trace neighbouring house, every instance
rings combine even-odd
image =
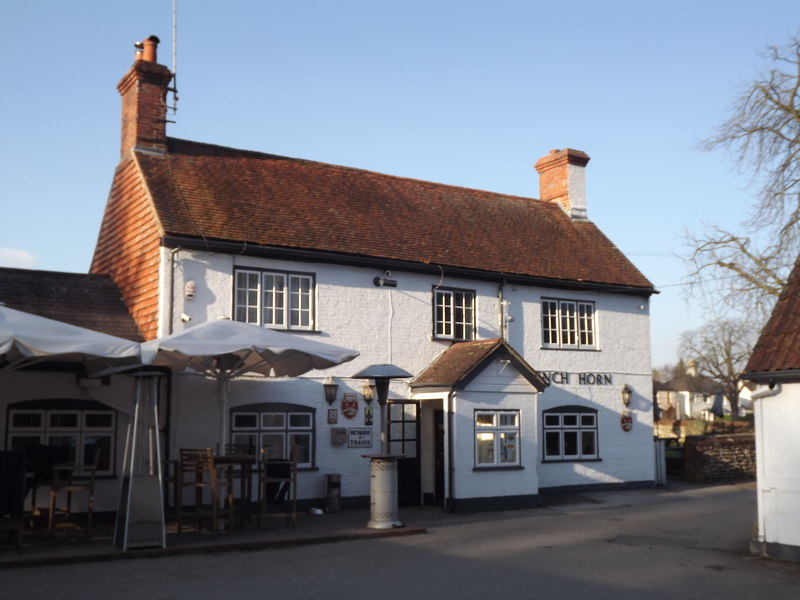
[[[722,416],[722,393],[719,384],[710,379],[701,376],[687,375],[675,377],[666,382],[656,382],[654,386],[657,407],[661,419],[672,420],[684,420],[693,419],[710,421]]]
[[[113,280],[140,332],[147,340],[215,319],[234,319],[359,350],[360,356],[350,363],[297,378],[242,377],[230,385],[228,438],[285,455],[294,447],[299,460],[298,497],[312,506],[325,496],[326,474],[340,475],[342,505],[367,505],[370,485],[367,455],[380,451],[380,427],[362,380],[351,377],[369,364],[391,363],[414,375],[408,380],[393,380],[390,388],[388,448],[401,457],[398,468],[400,504],[438,504],[457,511],[536,506],[540,491],[581,487],[653,485],[655,474],[652,420],[649,303],[655,287],[588,218],[585,185],[586,154],[575,149],[553,150],[537,162],[539,198],[518,197],[376,173],[359,169],[167,137],[166,94],[173,74],[156,59],[157,38],[151,37],[117,86],[122,98],[122,148],[98,238],[90,273]],[[180,447],[208,446],[216,439],[216,386],[198,375],[172,374],[164,390],[165,454],[175,457]],[[336,402],[327,405],[321,384],[329,376],[339,385]],[[5,422],[6,439],[15,434]]]
[[[794,268],[752,353],[742,378],[758,385],[751,395],[754,404],[757,466],[758,530],[754,546],[757,551],[781,559],[800,560],[800,258]]]
[[[654,381],[653,389],[655,401],[656,420],[696,420],[708,422],[731,416],[731,407],[722,387],[716,380],[698,374],[695,361],[688,361],[686,373],[676,376],[665,382]],[[733,421],[752,413],[748,389],[744,388],[739,395],[739,414]]]

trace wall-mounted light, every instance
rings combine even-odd
[[[190,300],[195,298],[196,292],[196,284],[194,280],[190,280],[185,283],[184,290],[184,294],[185,298]]]
[[[323,383],[325,401],[331,406],[336,400],[338,389],[338,385],[331,376],[327,376]]]
[[[632,398],[633,392],[631,388],[626,383],[621,391],[621,396],[623,404],[627,408],[630,404]]]
[[[364,383],[362,387],[362,394],[366,403],[370,405],[374,399],[374,388],[372,384],[368,383]]]
[[[397,281],[392,279],[391,278],[391,272],[387,269],[382,277],[378,277],[376,276],[373,280],[373,284],[377,287],[390,287],[394,288],[397,287]]]

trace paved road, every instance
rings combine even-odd
[[[596,493],[577,498],[583,502],[553,505],[539,510],[455,516],[417,510],[400,513],[407,523],[429,527],[429,533],[421,535],[300,547],[286,550],[172,557],[0,571],[0,598],[33,600],[133,598],[151,600],[187,598],[332,599],[415,599],[429,598],[600,599],[765,600],[800,598],[800,565],[753,557],[748,553],[750,533],[755,517],[755,489],[753,484],[702,487],[672,484],[663,489]]]

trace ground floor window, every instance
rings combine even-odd
[[[545,461],[568,461],[592,459],[598,459],[598,438],[597,411],[586,407],[578,406],[563,406],[550,409],[543,412],[543,440],[544,450],[543,455]]]
[[[42,445],[60,449],[59,455],[63,462],[73,463],[79,466],[79,474],[88,475],[87,469],[93,467],[96,453],[99,453],[97,475],[113,475],[115,460],[117,412],[98,402],[81,400],[53,400],[29,401],[12,404],[9,408],[7,438],[7,449],[20,450],[27,456],[35,456],[35,446]]]
[[[261,403],[237,407],[231,410],[231,432],[230,439],[232,444],[247,446],[265,453],[268,459],[285,460],[292,456],[293,450],[299,467],[311,468],[314,464],[315,442],[315,409],[306,406],[282,403]]]
[[[518,410],[502,410],[498,411],[476,410],[474,414],[475,436],[475,467],[512,466],[520,465],[519,446],[520,431]]]

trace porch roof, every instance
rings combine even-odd
[[[499,358],[509,360],[524,378],[539,391],[543,391],[547,384],[543,377],[537,372],[501,337],[491,339],[454,343],[441,354],[425,369],[410,382],[411,388],[442,387],[463,388],[491,362]]]

